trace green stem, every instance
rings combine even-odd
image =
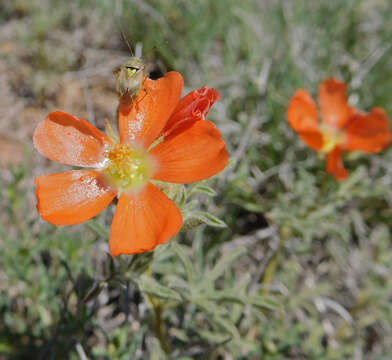
[[[161,347],[166,354],[170,354],[170,348],[165,336],[164,331],[164,325],[162,319],[162,313],[163,311],[161,303],[155,298],[151,295],[147,295],[152,305],[154,312],[153,320],[154,330],[156,336],[160,343]]]
[[[261,288],[260,295],[264,296],[268,295],[271,282],[276,270],[278,263],[279,257],[284,245],[285,241],[289,239],[291,235],[290,229],[283,227],[279,233],[279,240],[276,251],[271,258],[266,266],[261,282],[262,287]]]
[[[268,295],[269,291],[269,288],[274,274],[276,270],[278,257],[281,246],[279,246],[277,250],[270,260],[266,267],[262,280],[262,287],[260,293],[263,296]]]

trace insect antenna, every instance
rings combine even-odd
[[[123,40],[126,44],[132,58],[133,57],[135,56],[133,51],[129,43],[127,36],[126,36],[122,27],[121,25],[121,36]]]

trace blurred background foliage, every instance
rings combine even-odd
[[[303,145],[284,120],[288,100],[296,89],[305,88],[316,96],[319,82],[330,75],[348,82],[350,104],[364,110],[381,105],[392,117],[392,3],[388,0],[258,0],[77,0],[70,2],[58,0],[1,0],[0,9],[0,359],[356,359],[388,360],[392,351],[392,249],[391,245],[392,149],[374,156],[351,155],[344,161],[351,176],[340,184],[325,173],[324,160]],[[32,149],[31,135],[37,123],[56,108],[83,117],[102,129],[106,119],[113,120],[117,101],[112,70],[130,57],[125,38],[138,53],[142,50],[152,78],[174,69],[184,74],[186,91],[206,85],[216,87],[222,95],[208,116],[223,132],[232,160],[229,169],[200,187],[198,193],[186,190],[198,210],[211,212],[227,224],[226,228],[215,218],[202,219],[211,225],[184,232],[152,253],[111,260],[107,253],[108,231],[113,209],[108,210],[89,223],[60,229],[41,221],[35,209],[33,176],[66,169],[43,158]]]

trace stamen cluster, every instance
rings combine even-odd
[[[149,178],[151,177],[153,168],[151,160],[145,151],[136,148],[127,143],[122,144],[116,144],[105,152],[106,161],[104,169],[102,171],[106,176],[108,181],[116,187],[122,190],[136,190],[144,185]]]

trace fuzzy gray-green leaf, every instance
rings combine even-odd
[[[238,258],[246,253],[247,251],[246,249],[241,247],[237,247],[229,253],[225,255],[221,258],[210,272],[209,272],[204,281],[207,282],[214,282],[218,277],[222,275],[225,270]]]
[[[141,290],[146,293],[152,295],[156,296],[161,298],[174,300],[181,301],[182,299],[179,293],[165,286],[160,284],[156,281],[150,277],[146,275],[142,275],[139,280],[138,283]]]
[[[173,250],[179,258],[184,267],[187,277],[187,279],[191,282],[193,282],[194,278],[194,274],[195,270],[192,264],[192,262],[188,255],[185,253],[184,248],[180,245],[174,242],[172,242],[172,248]]]

